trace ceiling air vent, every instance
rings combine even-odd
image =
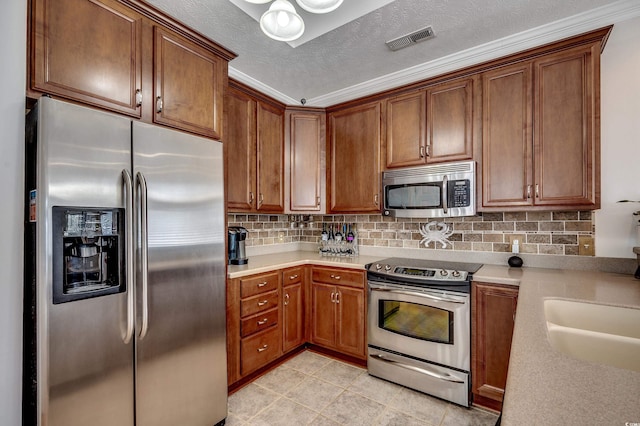
[[[422,41],[430,39],[436,37],[432,27],[428,25],[428,27],[423,28],[406,35],[397,38],[386,42],[386,44],[390,50],[395,51],[404,48]]]

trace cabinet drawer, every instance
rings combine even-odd
[[[272,327],[272,329],[241,340],[241,374],[245,375],[265,365],[269,362],[277,358],[280,354],[280,329],[277,327]]]
[[[298,283],[302,281],[304,272],[304,267],[294,268],[283,271],[282,276],[283,274],[283,286],[291,285]]]
[[[278,306],[278,291],[273,291],[273,292],[262,294],[249,298],[241,300],[241,316],[244,317],[261,312],[274,308]]]
[[[278,316],[278,309],[274,307],[274,309],[251,316],[246,318],[241,321],[241,336],[246,337],[258,331],[264,330],[273,325],[277,324]]]
[[[360,288],[364,288],[364,272],[322,268],[314,267],[312,271],[312,280],[315,282],[329,283],[338,285],[351,286]]]
[[[244,298],[271,291],[276,290],[278,286],[278,273],[273,273],[271,274],[266,274],[253,277],[240,279],[240,294],[241,298]]]

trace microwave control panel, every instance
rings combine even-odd
[[[466,179],[456,180],[449,181],[449,207],[455,208],[456,207],[468,207],[471,203],[471,189],[470,180]]]

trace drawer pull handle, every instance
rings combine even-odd
[[[339,275],[333,275],[333,274],[330,276],[332,279],[339,280],[341,279],[341,276]]]
[[[331,294],[331,302],[334,303],[335,303],[336,299],[336,294],[337,293],[333,292]]]
[[[336,292],[335,302],[338,304],[340,303],[340,292]]]
[[[263,325],[267,323],[268,322],[268,318],[264,318],[263,320],[258,320],[257,323],[259,325]]]
[[[266,350],[267,350],[268,346],[266,343],[264,346],[263,344],[263,347],[257,349],[257,352],[262,352]]]
[[[269,283],[266,281],[264,282],[262,282],[257,284],[258,288],[261,288],[267,285]]]
[[[293,280],[298,278],[298,275],[296,274],[291,276],[288,278],[291,280]]]
[[[284,296],[284,304],[285,306],[289,304],[289,301],[290,297],[288,293],[287,292]]]
[[[263,306],[267,304],[268,302],[268,300],[265,300],[257,302],[258,307],[259,306]]]

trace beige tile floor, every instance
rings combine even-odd
[[[426,425],[436,426],[453,425],[493,426],[497,419],[497,415],[476,408],[466,409],[409,389],[368,375],[367,370],[309,351],[304,351],[265,375],[229,396],[227,426],[323,425],[392,425],[403,426]]]

